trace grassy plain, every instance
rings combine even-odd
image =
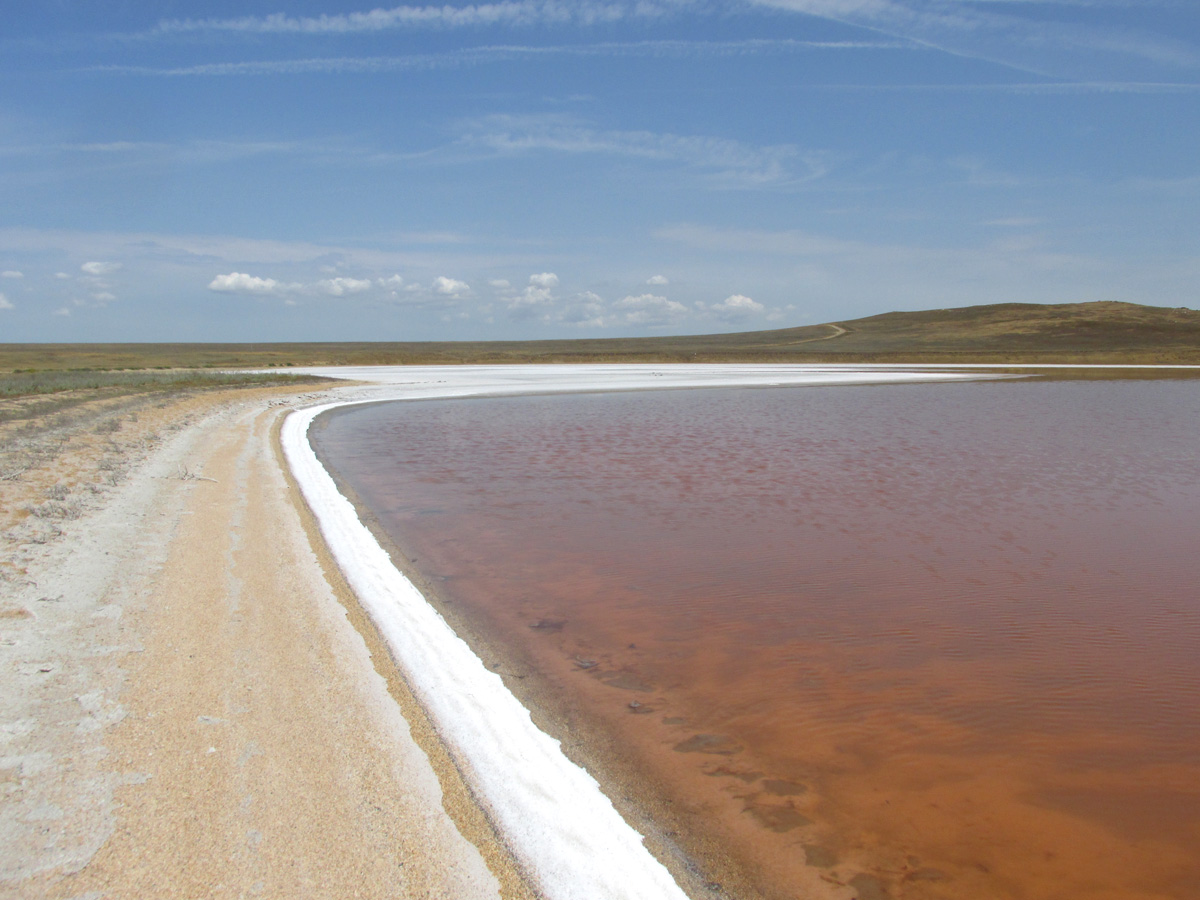
[[[1112,302],[1057,304],[1004,304],[910,312],[895,312],[866,318],[774,330],[709,335],[524,341],[96,344],[0,344],[0,372],[15,373],[0,380],[16,386],[15,376],[55,371],[135,369],[164,371],[164,378],[182,377],[168,372],[178,369],[405,364],[492,364],[550,362],[811,362],[981,363],[1200,364],[1200,311]]]

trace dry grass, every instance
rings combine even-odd
[[[130,471],[163,441],[214,406],[242,395],[241,390],[186,389],[164,388],[152,390],[144,388],[126,394],[109,388],[67,391],[58,394],[0,398],[0,584],[24,579],[28,549],[55,540],[127,478]],[[297,395],[297,387],[259,388],[282,398]],[[204,475],[189,472],[179,477],[203,479]]]
[[[26,345],[26,351],[12,351],[12,344],[0,348],[0,357],[38,355],[41,366],[29,369],[20,369],[0,374],[0,398],[103,390],[112,393],[132,393],[136,392],[285,384],[302,384],[314,382],[311,377],[276,373],[231,372],[210,372],[188,369],[156,370],[148,367],[129,371],[83,368],[54,369],[44,365],[59,354],[38,353],[39,345]],[[79,349],[80,359],[89,355],[87,349]]]
[[[56,378],[94,378],[96,373],[72,373],[65,370],[136,368],[140,373],[107,373],[106,377],[175,377],[175,366],[193,369],[345,365],[567,362],[732,362],[1091,363],[1200,364],[1200,311],[1106,302],[1050,305],[1004,304],[915,312],[897,312],[862,319],[768,331],[665,337],[493,342],[369,342],[240,344],[120,344],[0,345],[0,370],[25,370],[16,374],[29,375],[57,370]]]

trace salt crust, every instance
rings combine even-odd
[[[339,406],[389,400],[695,387],[859,384],[978,379],[987,375],[881,367],[768,365],[545,365],[537,366],[389,367],[312,368],[300,371],[375,384],[347,391],[351,398],[296,411],[285,420],[281,435],[285,455],[332,553],[366,611],[371,616],[470,785],[538,890],[549,900],[635,900],[687,898],[664,866],[645,848],[642,836],[623,820],[594,778],[564,755],[558,742],[536,728],[529,713],[394,565],[319,462],[306,437],[314,417]]]

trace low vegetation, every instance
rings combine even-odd
[[[43,366],[0,373],[0,398],[84,391],[106,391],[111,394],[153,391],[266,385],[286,383],[310,383],[317,380],[310,377],[271,373],[198,371],[193,369],[173,369],[164,371],[147,368],[128,370],[114,370],[79,368],[60,370]],[[81,355],[86,354],[88,345],[82,345]],[[33,350],[43,345],[24,345]],[[0,347],[0,358],[6,350]]]
[[[56,372],[0,374],[0,382],[10,378],[8,389],[0,398],[0,585],[24,580],[28,548],[56,540],[125,480],[137,464],[174,433],[230,398],[242,396],[241,387],[260,387],[273,403],[300,396],[314,396],[306,384],[317,380],[235,373],[148,372]],[[203,480],[204,475],[181,470],[180,479]]]
[[[245,344],[0,344],[0,368],[31,379],[8,381],[13,386],[37,384],[37,374],[56,384],[105,378],[151,379],[156,369],[164,380],[202,377],[194,370],[307,366],[409,364],[494,364],[544,362],[792,362],[1200,364],[1200,312],[1186,308],[1160,308],[1127,303],[1100,302],[1050,305],[1006,304],[886,314],[859,319],[776,330],[707,335],[502,342],[334,342]],[[117,372],[113,369],[138,369],[139,373]]]

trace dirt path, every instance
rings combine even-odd
[[[327,578],[272,442],[283,407],[263,396],[225,403],[163,444],[101,507],[66,525],[56,542],[23,551],[21,577],[6,584],[0,631],[0,897],[453,897],[518,897],[526,891],[464,792],[449,784],[454,773],[436,772],[413,738],[385,677],[392,673],[384,658],[377,673],[369,644],[339,601],[337,577]]]
[[[833,329],[831,333],[826,335],[789,342],[792,345],[831,340],[848,333],[848,329],[836,324],[828,323],[824,326]]]

